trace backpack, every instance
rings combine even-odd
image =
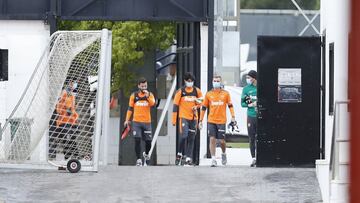
[[[132,93],[134,94],[134,103],[136,103],[138,101],[143,100],[147,100],[147,97],[143,96],[145,97],[140,97],[139,94],[138,90],[137,92]]]
[[[185,87],[182,87],[181,90],[181,97],[188,96],[193,96],[198,97],[198,94],[197,87],[194,86],[193,89],[193,91],[189,93],[187,91],[186,93]]]

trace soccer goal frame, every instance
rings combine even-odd
[[[111,32],[106,29],[99,31],[59,31],[52,34],[48,44],[43,53],[18,102],[9,116],[1,131],[0,150],[0,168],[41,169],[67,169],[71,172],[84,171],[98,171],[101,139],[106,139],[107,127],[109,115],[110,82],[111,74]],[[61,115],[61,107],[60,103],[62,96],[67,94],[81,97],[83,105],[74,105],[73,109],[67,108],[65,113]],[[58,155],[59,147],[63,152],[66,158],[68,154],[68,159],[51,158],[51,155]],[[59,77],[50,78],[54,70],[58,71]],[[79,87],[75,87],[69,92],[67,88],[76,83]],[[77,66],[74,74],[70,76],[72,66]],[[63,100],[66,105],[69,100],[70,96]],[[75,121],[70,125],[69,123],[73,116]],[[71,39],[74,44],[70,44],[66,39]],[[56,62],[62,64],[57,67]],[[39,110],[34,109],[36,104]],[[61,52],[65,53],[61,57]]]

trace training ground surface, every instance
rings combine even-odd
[[[137,167],[133,166],[109,166],[100,168],[99,173],[83,172],[73,174],[63,171],[47,171],[8,169],[0,169],[0,202],[88,202],[238,202],[242,203],[251,202],[321,202],[320,190],[315,175],[315,170],[307,168],[252,168],[244,166],[236,167],[219,167],[213,168],[205,166],[192,167],[168,166]]]

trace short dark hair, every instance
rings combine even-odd
[[[189,80],[190,78],[193,82],[195,80],[194,76],[191,74],[193,73],[187,72],[183,75],[185,76],[183,77],[185,81]]]
[[[140,77],[137,82],[138,85],[142,83],[146,83],[147,82],[146,78],[142,77]]]
[[[220,75],[216,74],[214,74],[213,76],[213,80],[215,78],[220,78],[218,79],[222,80],[222,77]]]

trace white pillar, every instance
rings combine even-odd
[[[348,100],[348,42],[350,9],[349,6],[349,0],[334,0],[328,2],[323,0],[323,5],[326,10],[324,16],[322,16],[324,25],[322,25],[322,29],[326,29],[326,43],[327,41],[326,66],[327,66],[326,70],[329,70],[329,43],[334,43],[334,102],[339,101]],[[332,133],[333,117],[327,116],[326,119],[326,145],[325,149],[326,159],[330,159],[330,150]],[[329,104],[329,81],[329,71],[327,71],[327,84],[326,107],[325,109],[328,116]],[[348,137],[349,130],[345,129],[342,131],[343,137]],[[344,115],[345,111],[340,113]]]
[[[208,26],[206,25],[201,24],[200,30],[201,48],[201,78],[200,87],[204,95],[206,94],[208,85]],[[206,158],[207,148],[207,124],[206,126],[207,120],[207,116],[205,116],[203,122],[203,127],[201,131],[200,132],[200,154],[199,152],[200,159],[199,157],[200,162],[205,156]]]

